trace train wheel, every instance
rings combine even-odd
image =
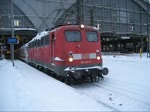
[[[67,75],[65,78],[65,82],[67,85],[71,85],[73,82],[73,78],[71,76]]]
[[[97,78],[95,74],[93,74],[93,79],[95,83],[97,81],[96,77]]]
[[[65,82],[65,80],[63,76],[58,76],[58,78],[61,82]]]
[[[97,74],[96,78],[96,82],[99,82],[99,76]]]
[[[44,69],[44,73],[48,74],[48,71],[45,67]]]
[[[91,73],[90,75],[90,80],[92,84],[93,82],[93,77]]]

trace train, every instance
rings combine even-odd
[[[18,49],[18,56],[20,59],[33,66],[49,73],[56,77],[60,80],[65,82],[67,84],[71,84],[75,82],[87,81],[88,80],[92,82],[97,81],[104,78],[105,77],[103,76],[108,74],[108,68],[104,67],[103,68],[103,63],[101,46],[100,33],[97,28],[90,26],[86,26],[82,24],[80,25],[63,25],[56,28],[54,28],[50,30],[45,30],[40,33],[39,33],[30,41]]]

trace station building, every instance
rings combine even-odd
[[[20,45],[24,44],[33,38],[37,33],[42,31],[46,29],[50,29],[59,25],[62,25],[68,22],[75,24],[83,24],[98,27],[101,34],[102,48],[103,52],[121,52],[125,53],[134,52],[139,52],[139,49],[142,49],[143,53],[149,51],[149,47],[150,41],[149,43],[150,25],[150,5],[148,0],[0,0],[0,33],[1,43],[6,43],[6,38],[11,36],[12,27],[14,31],[14,35],[20,40]]]

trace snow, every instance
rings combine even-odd
[[[117,57],[112,59],[107,57],[104,57],[108,59],[107,63],[105,63],[105,66],[109,66],[110,74],[109,72],[109,77],[106,81],[107,84],[108,82],[107,81],[112,81],[117,88],[120,88],[124,89],[124,93],[122,93],[118,91],[115,91],[130,97],[133,99],[131,103],[131,100],[123,99],[124,101],[127,105],[128,110],[133,110],[140,111],[144,110],[145,111],[149,110],[150,112],[150,95],[149,97],[150,91],[150,68],[149,70],[150,64],[150,59],[147,59],[145,54],[141,59],[138,53],[137,55],[127,56],[123,56],[125,57],[119,56]],[[121,110],[125,111],[126,110],[122,108]],[[119,97],[118,100],[120,100]],[[112,80],[109,80],[110,79]]]
[[[33,42],[35,40],[41,40],[41,38],[47,35],[48,35],[49,31],[44,31],[46,30],[43,31],[39,33],[33,38],[31,38],[33,39],[29,41],[29,43]],[[28,45],[28,44],[27,43],[27,45]]]
[[[69,86],[45,74],[18,60],[15,60],[15,66],[13,67],[10,61],[5,59],[0,61],[0,111],[150,111],[150,68],[149,70],[150,64],[150,59],[146,58],[146,54],[143,54],[141,59],[138,53],[133,55],[116,55],[118,56],[107,55],[103,56],[104,67],[106,67],[109,69],[109,73],[103,81],[91,83],[87,83],[74,85]]]
[[[119,55],[115,56],[103,56],[104,62],[104,66],[109,68],[109,72],[108,76],[105,77],[104,81],[98,82],[100,83],[89,84],[85,84],[74,86],[73,87],[77,89],[81,93],[83,93],[87,95],[91,98],[99,100],[108,105],[114,108],[119,111],[150,111],[150,95],[149,97],[150,91],[150,68],[149,70],[150,64],[150,59],[148,58],[147,60],[146,55],[144,53],[141,59],[139,54],[135,54],[133,55],[122,55],[124,56]]]
[[[51,32],[53,32],[57,29],[52,29],[54,30],[48,31],[45,30],[39,33],[33,38],[31,38],[33,39],[29,41],[29,43],[33,42],[35,40],[40,40],[45,36],[49,34]],[[26,45],[28,45],[27,43]]]
[[[41,72],[31,67],[20,61],[15,61],[15,68],[11,65],[10,61],[5,60],[1,60],[3,61],[0,61],[0,91],[1,89],[0,98],[0,111],[59,111],[61,110],[66,111],[70,111],[77,110],[75,111],[100,110],[112,110],[101,106],[102,105],[97,103],[92,99],[88,98],[85,96],[80,94],[74,89],[61,82],[60,82]]]
[[[53,60],[60,61],[64,61],[64,60],[58,57],[54,57],[56,58]]]

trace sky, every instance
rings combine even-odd
[[[109,70],[109,73],[103,81],[91,83],[87,83],[71,85],[69,86],[43,73],[19,60],[15,60],[15,65],[14,68],[9,60],[0,60],[0,91],[1,89],[0,96],[0,111],[150,111],[150,77],[149,72],[150,74],[150,59],[146,59],[146,54],[142,54],[142,58],[140,58],[139,54],[133,54],[131,55],[116,55],[115,57],[111,55],[107,55],[103,56],[103,63],[105,68],[106,66]]]

